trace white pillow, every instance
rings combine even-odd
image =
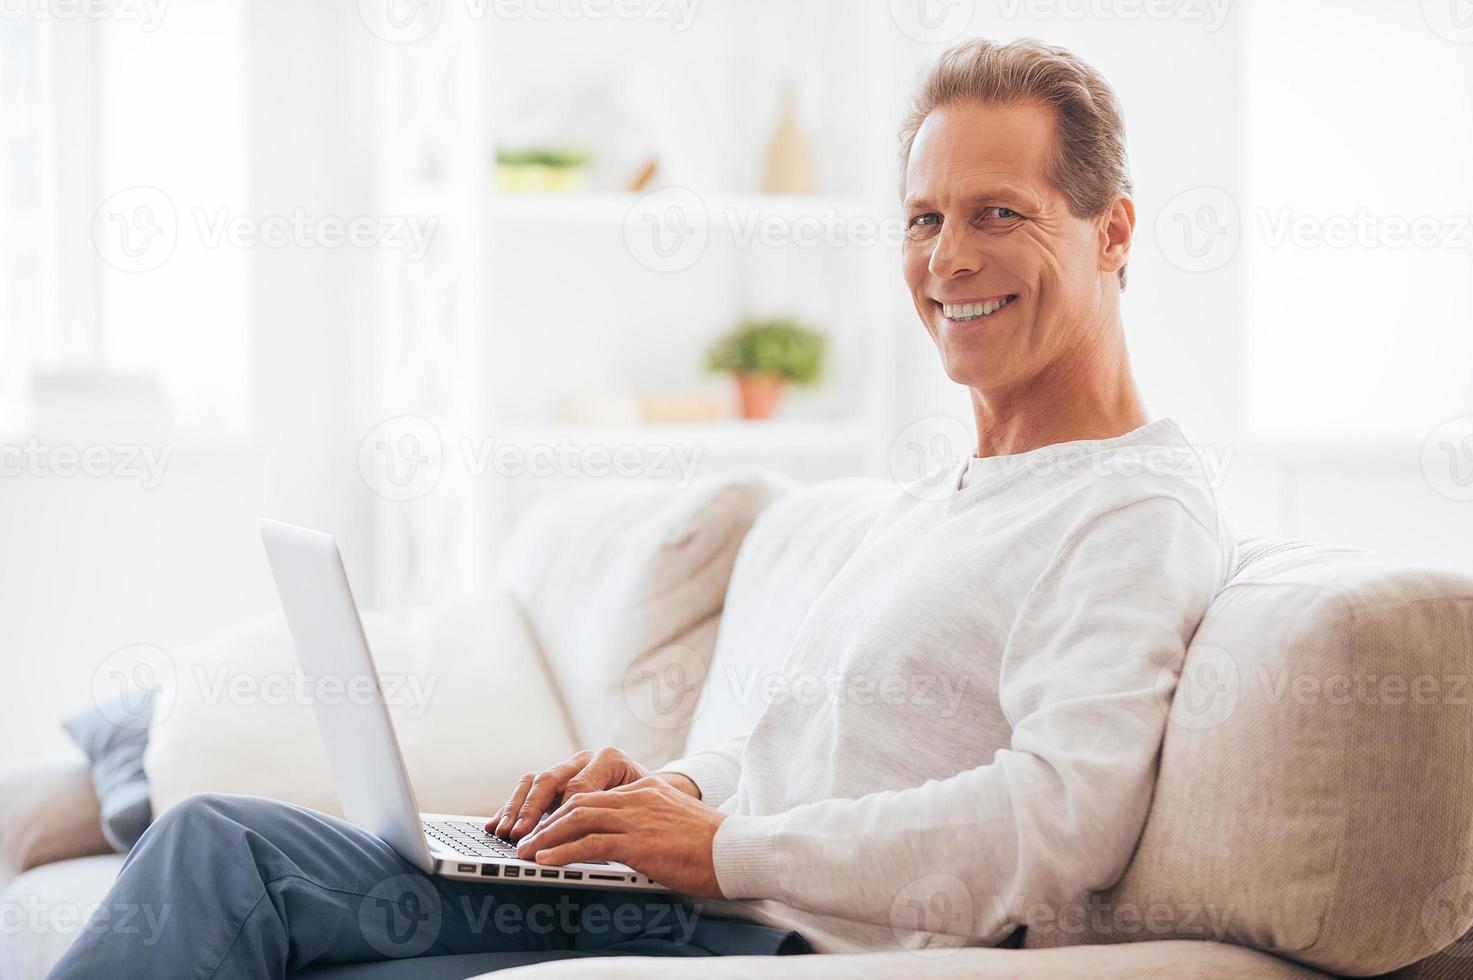
[[[650,766],[658,766],[679,754],[705,677],[732,567],[739,547],[756,516],[771,500],[795,486],[789,480],[749,469],[680,488],[658,483],[603,484],[571,491],[545,501],[524,518],[503,551],[495,577],[514,591],[526,610],[582,747],[616,746]]]
[[[542,656],[514,598],[504,590],[491,589],[417,613],[406,622],[380,613],[364,613],[364,625],[421,810],[488,815],[503,803],[521,774],[570,756],[575,749],[561,704],[548,679]],[[170,708],[154,721],[144,762],[155,816],[177,801],[196,792],[222,792],[266,796],[341,814],[310,697],[345,695],[303,676],[282,615],[274,614],[246,623],[175,655],[171,696],[159,699]]]
[[[773,690],[770,679],[779,675],[799,626],[814,601],[850,557],[883,509],[899,496],[895,483],[874,479],[843,479],[824,482],[788,495],[761,513],[743,542],[729,583],[714,654],[682,755],[713,747],[732,737],[748,733],[755,724]]]

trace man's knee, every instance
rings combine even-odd
[[[149,837],[183,837],[194,843],[216,843],[253,831],[264,832],[282,819],[284,811],[291,812],[291,807],[277,801],[256,797],[209,793],[202,793],[189,796],[172,805],[156,819],[149,832]]]

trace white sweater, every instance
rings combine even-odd
[[[716,876],[728,901],[703,903],[707,912],[798,930],[821,952],[995,944],[1042,907],[1059,914],[1083,892],[1107,887],[1121,876],[1137,843],[1148,809],[1171,696],[1188,641],[1235,561],[1233,538],[1196,455],[1174,423],[1162,419],[1116,439],[1058,444],[1018,455],[971,459],[908,489],[884,512],[802,621],[783,667],[785,698],[773,698],[748,736],[667,765],[695,781],[706,800],[728,814],[713,842]]]

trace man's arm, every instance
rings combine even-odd
[[[666,778],[677,777],[694,787],[696,797],[713,807],[719,807],[735,793],[741,770],[742,752],[748,737],[744,734],[729,739],[715,746],[678,759],[664,765],[657,774]]]

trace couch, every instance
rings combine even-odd
[[[1115,886],[1060,907],[1022,909],[1012,948],[941,948],[866,955],[702,962],[707,978],[965,977],[1473,978],[1473,580],[1350,549],[1297,541],[1241,538],[1236,573],[1211,606],[1189,649],[1179,684],[1161,687],[1168,720],[1157,787],[1136,855]],[[556,757],[566,744],[633,744],[652,764],[743,731],[761,710],[760,679],[779,669],[785,644],[814,598],[848,557],[896,488],[880,481],[843,480],[802,488],[763,473],[743,473],[681,491],[640,485],[579,491],[547,501],[518,527],[501,556],[491,588],[520,608],[540,684],[528,709],[561,727],[532,751]],[[73,938],[121,864],[96,831],[96,801],[80,756],[33,760],[0,775],[0,852],[4,855],[0,975],[7,980],[38,978]],[[204,727],[208,716],[187,711],[156,727],[158,780],[156,811],[190,789],[230,789],[231,758],[193,777],[166,743],[211,739],[208,732],[169,733],[169,724]],[[519,962],[513,956],[444,957],[315,968],[316,980],[467,977]],[[507,976],[671,978],[687,975],[683,961],[570,959],[516,969]],[[462,659],[511,656],[505,635],[456,646],[455,637],[479,629],[473,600],[426,628],[398,630],[399,642],[446,644]],[[279,623],[228,640],[225,657],[289,656]],[[484,810],[497,806],[505,787],[490,780]],[[422,807],[438,792],[414,774]],[[310,755],[309,748],[281,744],[276,751]]]

